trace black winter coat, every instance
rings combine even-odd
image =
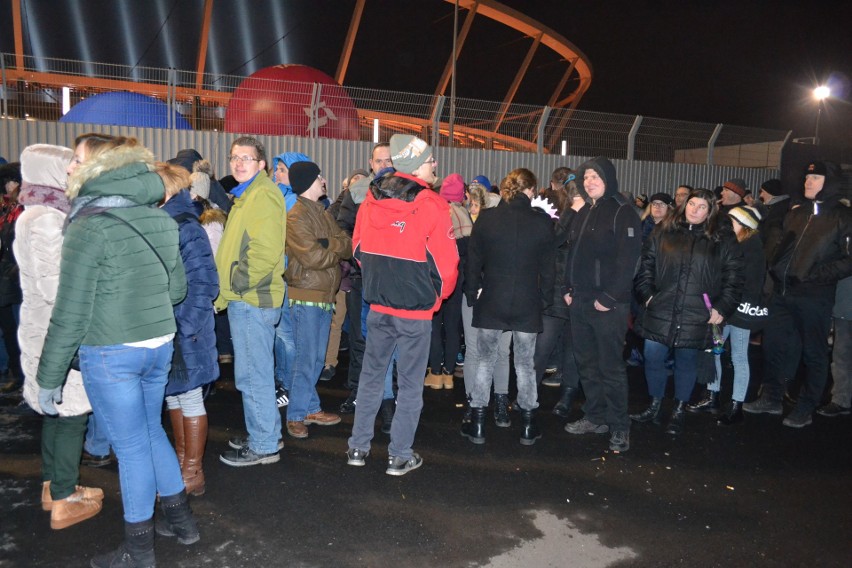
[[[531,207],[531,200],[525,194],[518,194],[510,203],[501,201],[498,207],[482,210],[473,228],[468,246],[464,291],[468,304],[473,306],[473,326],[479,328],[538,333],[542,331],[542,311],[553,303],[555,249],[553,223],[545,213]],[[482,291],[477,300],[477,292],[481,287]]]
[[[728,319],[727,323],[740,328],[752,330],[757,330],[762,328],[768,316],[768,308],[763,293],[763,289],[766,272],[766,263],[762,240],[756,234],[752,237],[736,245],[742,253],[743,259],[743,274],[744,278],[741,299],[736,311]]]
[[[712,343],[712,329],[707,322],[710,316],[703,297],[707,293],[714,308],[727,320],[736,309],[741,296],[742,276],[742,257],[733,234],[726,231],[718,232],[711,238],[704,233],[704,225],[691,225],[683,223],[675,231],[656,230],[644,244],[635,283],[636,294],[643,305],[651,299],[644,311],[640,333],[642,337],[676,348],[707,349]]]

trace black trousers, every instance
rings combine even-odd
[[[353,279],[352,289],[346,293],[346,300],[347,314],[349,318],[349,362],[346,386],[353,392],[357,392],[365,348],[365,339],[362,333],[361,317],[362,307],[361,279]]]
[[[554,351],[560,352],[561,357],[557,362],[562,375],[562,386],[578,388],[580,381],[580,377],[575,358],[571,330],[570,320],[544,314],[542,318],[543,322],[543,331],[538,334],[534,359],[537,384],[541,384],[550,359]]]
[[[829,362],[828,338],[831,325],[831,312],[835,301],[833,292],[811,296],[774,296],[769,306],[769,318],[763,333],[764,377],[762,395],[778,403],[782,399],[786,383],[795,377],[801,359],[807,369],[803,393],[799,396],[798,407],[805,411],[812,411],[820,404],[827,381]]]

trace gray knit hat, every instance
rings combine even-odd
[[[205,199],[209,199],[210,185],[210,177],[205,173],[199,172],[191,173],[191,181],[190,194],[193,196],[197,196]]]
[[[411,174],[416,170],[433,155],[433,148],[423,140],[413,135],[399,134],[394,134],[390,140],[390,152],[394,168],[402,173]]]

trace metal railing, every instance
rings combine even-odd
[[[96,107],[101,123],[131,126],[370,141],[388,139],[395,132],[416,133],[436,146],[582,156],[605,155],[616,159],[777,169],[789,133],[784,131],[519,104],[457,98],[453,110],[447,97],[394,91],[228,75],[198,74],[174,69],[135,67],[65,59],[24,57],[21,65],[13,53],[0,53],[0,111],[3,117],[33,120],[95,122],[76,118],[76,106],[98,94],[128,91],[148,97],[129,97]],[[65,116],[62,104],[73,110]]]

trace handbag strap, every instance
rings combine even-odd
[[[126,220],[108,211],[105,211],[99,214],[118,220],[127,226],[143,239],[143,240],[150,248],[158,258],[165,271],[167,276],[167,280],[170,286],[170,273],[163,258],[162,257],[153,245],[139,230]]]

